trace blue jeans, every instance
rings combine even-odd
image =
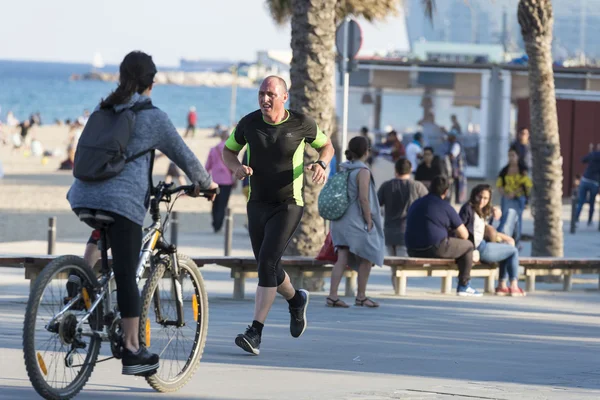
[[[592,222],[595,203],[595,198],[599,188],[598,184],[582,180],[578,188],[578,201],[576,213],[576,221],[578,222],[583,205],[587,202],[588,196],[589,193],[589,212],[588,223]]]
[[[510,235],[515,239],[515,243],[518,244],[520,240],[522,231],[522,215],[525,208],[526,202],[525,195],[517,198],[510,199],[504,196],[503,196],[501,200],[502,216],[498,227],[498,231],[505,232],[506,227],[509,215],[509,210],[512,209],[516,211],[517,216],[517,220],[515,225],[514,234]]]
[[[498,243],[482,241],[479,245],[477,249],[480,253],[480,261],[487,263],[499,262],[499,280],[506,280],[508,275],[511,281],[518,278],[519,261],[518,258],[518,249],[514,246],[504,243]]]

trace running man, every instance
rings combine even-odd
[[[319,151],[319,159],[307,167],[307,171],[312,171],[312,181],[321,184],[325,183],[327,167],[334,153],[333,145],[310,117],[284,108],[288,97],[287,86],[284,80],[276,76],[269,76],[262,82],[258,95],[259,109],[242,118],[226,142],[223,152],[223,160],[238,180],[250,177],[250,193],[247,207],[249,235],[257,262],[259,280],[255,302],[254,320],[244,333],[236,336],[235,344],[251,354],[259,355],[263,325],[278,292],[288,301],[291,316],[290,333],[295,338],[301,337],[306,328],[306,311],[309,301],[309,292],[303,289],[295,290],[287,274],[280,265],[280,260],[300,221],[303,213],[304,154],[306,142]],[[237,155],[247,145],[248,165],[241,165]]]

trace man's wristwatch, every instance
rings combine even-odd
[[[314,162],[313,163],[313,164],[317,164],[319,165],[325,170],[327,169],[327,165],[324,161],[318,160]]]

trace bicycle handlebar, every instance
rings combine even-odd
[[[173,184],[159,184],[159,186],[157,187],[159,194],[162,188],[162,194],[170,195],[183,191],[187,194],[193,193],[194,191],[195,185],[185,185],[177,187],[170,189],[169,186]],[[220,191],[218,187],[214,189],[201,189],[199,197],[204,197],[209,198],[214,195],[218,195]]]

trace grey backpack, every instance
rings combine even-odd
[[[92,113],[84,128],[78,143],[75,155],[73,173],[74,177],[82,181],[91,182],[103,181],[116,176],[123,170],[126,164],[153,150],[148,149],[126,158],[126,149],[135,126],[136,114],[140,110],[156,108],[150,102],[146,102],[118,112],[113,109],[99,109]]]

